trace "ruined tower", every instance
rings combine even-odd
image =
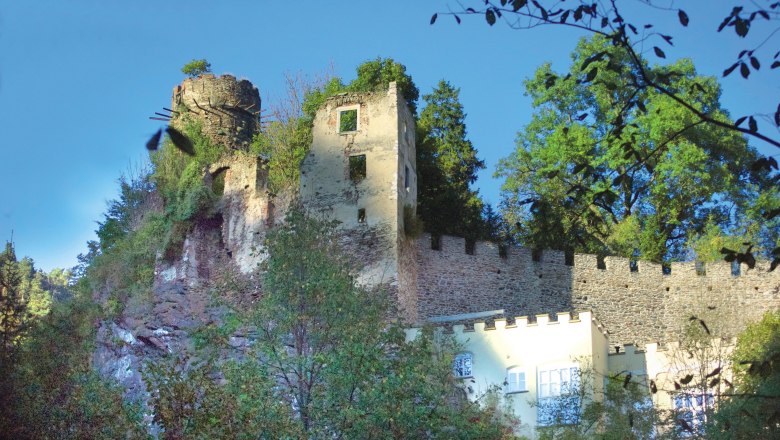
[[[232,75],[215,76],[209,73],[193,78],[188,78],[174,88],[172,98],[172,108],[178,112],[174,117],[174,123],[185,114],[200,122],[204,134],[215,143],[231,149],[247,150],[255,133],[259,131],[259,115],[261,107],[261,101],[258,90],[249,80],[238,80]]]
[[[268,173],[265,160],[248,152],[253,138],[260,130],[259,116],[261,108],[261,100],[258,89],[249,80],[237,80],[234,76],[205,74],[194,78],[188,78],[174,88],[172,96],[173,125],[183,125],[188,119],[199,124],[201,131],[211,142],[224,148],[222,157],[203,171],[205,181],[219,198],[216,208],[216,222],[221,222],[219,233],[220,244],[228,258],[232,259],[243,273],[247,273],[255,269],[261,257],[257,249],[261,248],[268,224],[273,221],[273,199],[267,189]],[[201,267],[210,256],[199,256],[195,244],[198,240],[187,240],[184,245],[184,258],[177,273],[178,278],[196,280],[208,275],[209,269]],[[197,230],[193,233],[203,235],[204,231]],[[201,261],[196,264],[185,264],[192,261]]]
[[[347,253],[359,263],[358,282],[368,286],[385,285],[397,296],[406,282],[399,278],[399,265],[414,257],[406,253],[404,226],[404,216],[414,215],[417,201],[417,185],[415,153],[415,120],[395,84],[391,82],[387,90],[368,93],[345,93],[329,98],[316,114],[313,126],[313,144],[301,167],[301,199],[309,210],[339,222]],[[399,298],[402,314],[415,308],[403,298]]]

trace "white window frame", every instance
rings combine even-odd
[[[558,424],[569,425],[578,423],[582,404],[580,396],[581,372],[577,364],[560,364],[541,367],[537,368],[537,426],[552,426]],[[552,414],[547,411],[552,411]]]
[[[694,432],[683,430],[678,426],[680,430],[680,435],[684,437],[691,437],[698,434],[702,434],[707,421],[708,414],[714,410],[715,401],[715,397],[712,393],[699,389],[692,389],[679,392],[671,397],[674,410],[679,413],[680,418],[688,423]]]
[[[453,367],[452,365],[453,375],[457,378],[469,378],[473,377],[473,354],[470,352],[461,352],[456,355],[453,360]]]
[[[354,133],[360,131],[360,104],[351,105],[340,107],[336,109],[337,115],[337,133],[342,134]],[[341,131],[341,121],[342,113],[351,110],[356,110],[356,122],[354,131]]]
[[[506,380],[506,394],[528,392],[528,386],[526,370],[524,367],[518,366],[514,366],[507,369]]]

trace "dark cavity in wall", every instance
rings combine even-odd
[[[212,186],[211,184],[212,192],[217,196],[221,196],[224,194],[226,173],[229,168],[227,167],[222,167],[212,174]]]
[[[435,235],[431,235],[431,249],[434,250],[440,251],[441,249],[441,235],[437,235],[433,234]]]
[[[349,157],[349,176],[352,181],[356,183],[362,181],[366,176],[366,155],[354,155]]]
[[[465,250],[466,254],[471,255],[475,255],[476,240],[472,239],[468,239],[468,237],[465,241]]]

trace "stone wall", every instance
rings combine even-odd
[[[465,254],[465,239],[446,236],[441,237],[441,250],[431,250],[430,236],[425,234],[417,242],[416,254],[417,270],[415,292],[419,322],[432,317],[504,309],[507,317],[553,313],[559,310],[592,310],[610,333],[610,342],[614,345],[628,343],[646,344],[650,342],[674,340],[691,316],[697,316],[717,324],[717,331],[732,336],[748,322],[758,320],[765,311],[780,307],[780,271],[768,272],[767,265],[760,263],[753,270],[742,265],[739,275],[732,275],[731,264],[720,262],[706,265],[704,273],[697,272],[694,263],[671,263],[671,273],[665,275],[660,265],[638,262],[638,271],[632,271],[627,259],[607,256],[604,269],[599,269],[594,255],[575,255],[571,266],[566,264],[563,252],[542,251],[536,259],[530,250],[517,247],[508,247],[506,258],[500,257],[497,244],[477,241],[474,255]]]
[[[230,75],[215,76],[209,73],[195,78],[188,78],[173,89],[172,106],[180,114],[174,114],[174,122],[184,114],[189,114],[202,123],[203,133],[216,144],[222,145],[227,148],[247,150],[255,133],[259,132],[259,117],[261,102],[258,89],[248,80],[238,80]]]

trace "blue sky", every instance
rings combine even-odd
[[[500,23],[490,29],[480,17],[465,18],[459,27],[451,16],[440,16],[436,26],[428,25],[432,13],[459,7],[456,1],[335,2],[205,1],[0,0],[0,195],[0,239],[14,239],[18,255],[31,256],[42,269],[74,266],[77,254],[85,251],[108,200],[116,196],[118,177],[145,162],[145,141],[160,126],[147,117],[170,103],[171,89],[184,78],[179,68],[194,58],[208,58],[215,73],[230,73],[254,82],[266,103],[284,95],[284,73],[317,75],[329,69],[349,82],[357,65],[376,56],[391,57],[404,64],[424,95],[442,78],[461,88],[469,136],[488,166],[480,175],[477,186],[487,202],[498,203],[500,182],[491,178],[497,161],[512,152],[516,133],[531,120],[532,108],[523,93],[522,80],[532,75],[536,67],[549,60],[559,72],[568,68],[569,54],[582,34],[555,26],[517,32]],[[719,75],[749,42],[740,41],[730,32],[726,35],[714,33],[719,21],[732,10],[729,3],[701,1],[676,1],[691,16],[690,28],[682,29],[673,13],[653,9],[627,0],[628,14],[656,24],[656,28],[675,36],[675,47],[663,47],[669,59],[691,55],[701,74]],[[723,81],[723,106],[735,116],[751,113],[771,114],[780,99],[779,71],[765,68],[746,82],[735,74]],[[780,152],[754,143],[768,155]],[[777,39],[770,41],[770,57],[777,47]]]

